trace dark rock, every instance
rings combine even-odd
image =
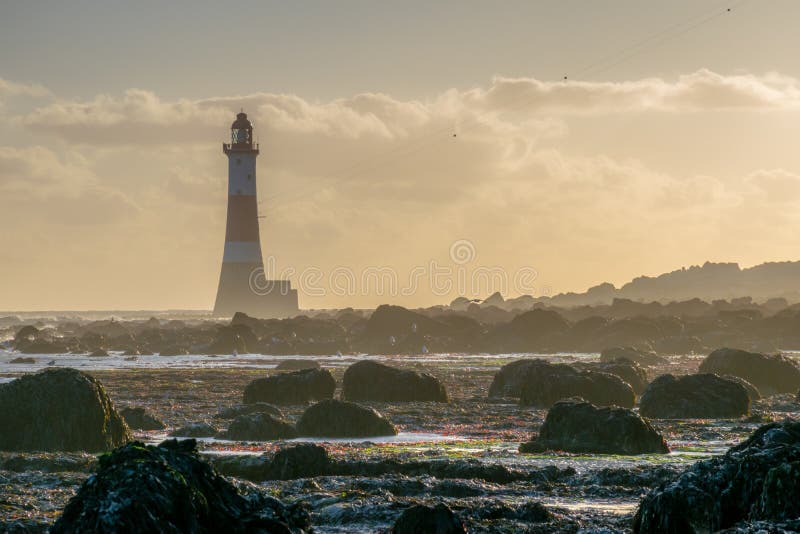
[[[746,380],[740,377],[732,375],[722,375],[722,378],[728,379],[738,383],[742,385],[747,390],[750,400],[753,401],[761,399],[762,397],[758,389],[752,384]]]
[[[346,369],[343,379],[343,398],[352,401],[370,401],[393,402],[413,401],[432,402],[448,402],[448,397],[444,386],[434,375],[408,370],[397,369],[374,361],[365,360],[355,363]]]
[[[745,379],[756,387],[761,394],[768,395],[779,393],[794,393],[800,386],[800,367],[794,362],[782,355],[768,355],[727,348],[723,348],[714,351],[704,359],[700,366],[700,371],[707,373],[715,373],[721,375],[732,375]]]
[[[435,506],[416,505],[406,509],[396,521],[391,532],[395,534],[447,534],[466,533],[467,530],[462,521],[444,503],[440,503]]]
[[[269,479],[286,480],[301,478],[323,476],[331,473],[331,462],[325,447],[313,444],[299,444],[278,450],[268,466]]]
[[[504,365],[496,375],[490,387],[490,396],[520,396],[520,404],[547,408],[560,399],[578,396],[599,405],[616,405],[626,407],[633,407],[635,400],[635,394],[630,385],[617,376],[595,371],[579,370],[565,364],[552,364],[543,360],[522,360]]]
[[[284,439],[291,439],[297,437],[297,433],[293,425],[283,420],[266,413],[254,413],[238,416],[230,425],[227,431],[218,436],[223,439],[243,441],[266,441]]]
[[[18,357],[9,361],[10,364],[34,364],[36,363],[36,359],[29,357]]]
[[[297,424],[297,429],[300,436],[319,437],[367,437],[396,435],[397,431],[393,424],[375,410],[350,402],[335,400],[331,399],[322,401],[310,407],[305,411]]]
[[[261,493],[253,492],[245,496],[198,457],[194,440],[177,441],[169,440],[156,447],[135,442],[101,457],[98,473],[86,481],[68,504],[50,531],[55,534],[78,532],[112,531],[117,532],[264,532],[289,534],[311,532],[310,519],[307,512],[297,505],[285,505],[278,500]]]
[[[800,514],[798,496],[800,475],[800,423],[792,419],[759,427],[746,441],[732,448],[724,455],[696,463],[677,479],[652,491],[641,501],[634,520],[633,532],[637,534],[650,533],[689,533],[712,532],[760,521],[775,522],[787,519],[797,519]],[[775,524],[764,532],[782,532]]]
[[[646,417],[664,419],[705,418],[736,418],[749,414],[750,400],[746,388],[739,383],[711,374],[697,374],[678,377],[667,374],[658,377],[648,385],[640,400],[640,413]]]
[[[239,416],[257,413],[265,413],[279,419],[284,419],[284,414],[278,407],[264,402],[255,402],[257,403],[237,405],[220,410],[220,412],[213,417],[223,419],[233,419]]]
[[[73,368],[47,369],[36,374],[27,375],[0,386],[0,450],[25,451],[106,451],[123,444],[131,439],[130,431],[122,418],[116,410],[102,385],[94,378]]]
[[[562,335],[570,329],[570,323],[555,311],[539,309],[535,309],[518,315],[507,323],[498,326],[490,335],[488,341],[492,352],[529,352],[539,350],[547,350],[555,346]]]
[[[252,331],[250,327],[245,324],[232,324],[229,326],[220,326],[212,343],[206,348],[205,352],[209,354],[231,354],[235,352],[242,354],[248,353],[250,348],[254,348],[259,341]]]
[[[218,434],[218,430],[213,426],[207,423],[201,422],[193,422],[195,423],[190,423],[171,432],[169,435],[173,437],[202,438],[213,437]]]
[[[305,403],[309,401],[328,399],[332,398],[336,387],[336,382],[330,371],[322,369],[310,369],[277,374],[268,377],[254,380],[247,385],[244,391],[243,399],[246,404],[261,402],[288,405]]]
[[[106,350],[102,349],[99,349],[95,350],[89,354],[89,357],[93,357],[97,358],[102,357],[107,357],[110,355],[109,354]]]
[[[575,368],[602,372],[612,374],[617,376],[630,385],[636,394],[641,394],[644,390],[648,382],[647,372],[641,365],[626,359],[620,359],[609,362],[576,363],[571,365]]]
[[[120,411],[120,414],[131,429],[149,431],[162,430],[166,427],[162,422],[150,414],[143,408],[139,407],[133,408],[125,408]]]
[[[321,365],[316,360],[298,359],[289,359],[281,361],[276,367],[276,370],[281,371],[293,371],[309,369],[320,369]]]
[[[624,347],[620,346],[605,349],[601,352],[600,359],[601,362],[612,362],[621,359],[626,359],[645,367],[651,366],[662,365],[668,363],[666,359],[657,355],[654,351],[641,350],[633,347]]]
[[[630,409],[609,407],[599,408],[581,399],[570,399],[557,402],[550,408],[537,438],[520,446],[520,453],[539,452],[550,450],[559,450],[576,453],[625,454],[668,453],[669,449],[665,441],[651,425]]]

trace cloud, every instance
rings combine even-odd
[[[9,96],[24,96],[41,97],[48,96],[51,94],[49,90],[38,84],[23,83],[10,81],[0,78],[0,97]]]
[[[474,136],[487,132],[492,135],[516,130],[532,119],[542,120],[542,114],[554,117],[576,114],[606,114],[624,111],[687,112],[730,110],[800,109],[800,80],[774,73],[763,75],[745,74],[723,75],[705,69],[670,80],[651,78],[620,82],[572,81],[544,81],[531,78],[495,78],[487,88],[446,91],[428,101],[402,101],[385,94],[366,93],[327,102],[311,102],[294,95],[264,93],[193,100],[164,101],[151,91],[131,88],[119,96],[100,95],[88,101],[58,99],[15,119],[27,127],[57,135],[71,142],[104,145],[205,143],[218,136],[220,129],[228,125],[233,113],[244,107],[259,126],[263,136],[272,133],[322,136],[345,139],[409,139],[425,130],[461,130]]]

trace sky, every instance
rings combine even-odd
[[[556,0],[516,2],[161,2],[3,2],[0,11],[0,310],[207,309],[213,306],[224,243],[227,167],[221,148],[236,112],[243,108],[252,119],[261,148],[258,171],[262,248],[269,264],[299,287],[301,308],[370,307],[387,301],[413,307],[447,302],[456,296],[483,297],[498,289],[508,296],[581,291],[604,281],[616,284],[708,261],[733,261],[744,265],[799,259],[800,149],[800,36],[794,26],[800,15],[800,3],[792,0],[673,1],[669,2]],[[445,281],[431,282],[436,269],[443,269]]]

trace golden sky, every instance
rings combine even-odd
[[[484,3],[407,4],[403,11],[348,1],[332,14],[326,2],[293,8],[249,3],[238,16],[208,7],[157,14],[154,5],[131,14],[86,2],[73,14],[59,13],[59,4],[0,8],[0,310],[210,308],[213,303],[224,242],[227,166],[221,147],[236,112],[243,107],[254,123],[261,146],[258,170],[262,247],[295,282],[346,267],[358,277],[368,268],[392,268],[402,282],[430,261],[452,266],[451,245],[467,239],[475,251],[468,268],[535,269],[534,294],[580,291],[601,282],[623,283],[640,274],[655,274],[706,261],[734,261],[747,266],[767,261],[799,259],[800,140],[800,35],[791,26],[800,13],[796,2],[706,2],[528,2],[492,12]],[[389,301],[409,306],[447,302],[460,292],[437,293],[423,283],[413,291],[387,296],[361,287],[352,295],[338,295],[329,290],[300,292],[300,307],[372,306]],[[699,25],[682,34],[661,31],[694,21]],[[485,297],[490,287],[480,287],[470,296]]]

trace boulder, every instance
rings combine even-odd
[[[393,424],[377,411],[351,402],[330,399],[322,401],[309,407],[303,414],[297,424],[297,428],[299,436],[316,437],[367,437],[396,435],[397,431]]]
[[[700,365],[701,372],[736,376],[748,381],[756,387],[760,393],[766,396],[778,393],[794,393],[800,386],[800,368],[796,363],[782,355],[769,355],[728,348],[714,350]]]
[[[257,413],[265,413],[279,419],[284,419],[284,414],[278,407],[264,402],[258,402],[250,404],[242,404],[222,409],[213,417],[220,419],[233,419],[239,416]]]
[[[631,386],[617,376],[596,371],[580,370],[565,364],[552,364],[543,360],[522,360],[505,365],[496,375],[490,387],[490,396],[519,396],[520,404],[547,408],[560,399],[578,396],[599,405],[616,405],[626,407],[633,407],[635,400],[635,394]]]
[[[125,408],[120,411],[120,414],[130,428],[136,430],[153,431],[165,429],[165,424],[147,412],[144,408],[138,407],[133,408]]]
[[[298,436],[294,426],[284,420],[275,417],[267,413],[253,413],[236,417],[226,432],[221,433],[218,437],[224,439],[242,441],[267,441],[285,439],[292,439]]]
[[[245,354],[257,345],[258,340],[248,325],[244,324],[232,324],[232,325],[219,327],[213,340],[209,346],[203,351],[209,354],[230,354],[235,353]]]
[[[10,364],[34,364],[36,363],[36,359],[29,357],[18,357],[9,361]]]
[[[58,368],[27,375],[0,386],[0,450],[23,451],[106,451],[123,444],[131,439],[130,430],[114,407],[101,383],[85,373],[69,368]]]
[[[418,401],[426,402],[448,402],[448,397],[444,386],[437,378],[430,374],[394,368],[374,361],[365,360],[356,363],[348,367],[343,376],[343,389],[342,394],[344,399],[354,401],[370,401],[393,402]]]
[[[609,362],[575,363],[571,365],[575,368],[602,372],[612,374],[617,376],[630,385],[637,395],[643,392],[648,382],[647,372],[641,365],[626,359],[620,359]]]
[[[322,476],[331,472],[331,461],[325,448],[318,445],[305,443],[282,448],[278,450],[268,466],[269,479],[288,480],[310,477]]]
[[[320,369],[321,367],[320,363],[314,360],[300,359],[288,359],[282,361],[276,366],[276,370],[281,371],[293,371],[309,369]]]
[[[286,405],[303,404],[309,401],[328,399],[332,398],[336,387],[336,382],[330,371],[322,369],[310,369],[277,374],[264,378],[256,379],[248,384],[245,389],[243,399],[246,404],[262,402]]]
[[[434,506],[416,505],[406,509],[396,521],[392,529],[392,534],[417,534],[424,533],[447,534],[466,534],[467,530],[463,523],[453,511],[442,502]]]
[[[646,417],[662,419],[709,418],[737,418],[749,414],[750,398],[744,386],[734,381],[723,378],[713,374],[697,374],[677,377],[667,373],[658,377],[648,385],[640,400],[640,414]]]
[[[669,449],[663,437],[646,421],[630,409],[611,407],[599,408],[581,399],[568,399],[557,402],[550,408],[537,438],[521,445],[520,452],[524,453],[556,450],[577,453],[616,454],[630,455],[652,453],[668,453]]]
[[[507,323],[499,325],[488,337],[487,341],[492,352],[527,352],[550,349],[557,345],[562,335],[570,330],[570,323],[554,310],[534,309],[516,316]]]
[[[194,440],[169,440],[156,447],[134,442],[100,458],[98,472],[87,480],[68,504],[49,532],[56,534],[82,532],[269,532],[289,534],[311,532],[309,514],[298,505],[285,505],[276,499],[258,491],[251,491],[245,496],[198,456]]]
[[[632,347],[618,346],[605,349],[600,353],[600,362],[611,362],[622,359],[626,359],[645,367],[661,365],[668,363],[666,359],[657,355],[654,351],[643,350]]]
[[[641,502],[635,516],[633,530],[634,534],[667,533],[702,533],[742,527],[748,532],[746,521],[776,522],[800,517],[800,509],[797,497],[800,487],[800,422],[791,420],[761,426],[744,442],[730,449],[726,454],[696,463],[671,483],[665,484],[650,492]],[[775,526],[773,532],[785,532]]]
[[[169,435],[172,437],[201,438],[207,438],[216,436],[218,433],[218,429],[208,423],[202,422],[192,422],[194,423],[189,423],[173,431]]]
[[[758,389],[752,384],[746,380],[742,378],[736,376],[730,375],[722,375],[722,378],[728,379],[738,383],[742,385],[747,390],[750,400],[753,401],[761,399],[762,397]]]

